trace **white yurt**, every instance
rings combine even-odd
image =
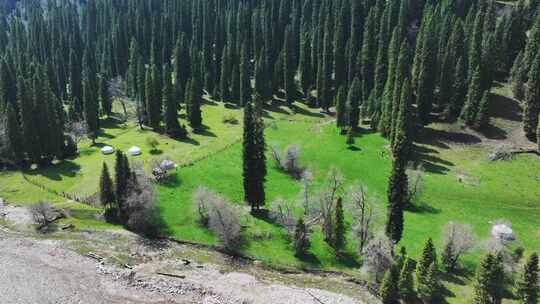
[[[110,146],[106,146],[101,149],[102,154],[106,155],[113,154],[114,152],[114,148]]]
[[[507,225],[503,224],[498,224],[493,226],[491,232],[492,236],[502,241],[511,241],[515,240],[515,236],[514,236],[512,228]]]
[[[160,168],[163,170],[171,170],[176,168],[177,166],[173,161],[169,160],[163,160],[160,165]]]
[[[142,153],[140,148],[135,146],[131,147],[128,151],[131,156],[137,156],[142,154],[140,153]]]

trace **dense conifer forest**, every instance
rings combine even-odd
[[[405,211],[414,209],[409,169],[422,129],[433,123],[457,124],[474,133],[488,129],[496,109],[491,94],[496,87],[506,83],[522,108],[519,118],[526,140],[540,148],[540,1],[448,0],[134,0],[23,0],[0,2],[0,167],[8,172],[45,169],[79,155],[80,138],[85,137],[94,145],[98,145],[110,118],[118,114],[126,121],[131,119],[136,127],[181,142],[189,142],[196,135],[210,134],[204,107],[217,102],[242,112],[243,118],[230,124],[241,124],[243,199],[255,217],[262,218],[270,205],[265,185],[272,174],[269,169],[271,158],[277,159],[279,167],[308,187],[307,179],[291,162],[296,150],[290,149],[282,153],[270,148],[265,136],[267,108],[279,100],[294,111],[329,117],[350,149],[355,148],[357,134],[377,132],[388,141],[388,153],[390,161],[382,229],[392,248],[388,262],[374,279],[384,304],[417,299],[432,304],[440,295],[439,271],[453,272],[460,256],[457,241],[446,242],[438,264],[434,244],[429,239],[416,264],[399,245],[407,226]],[[149,228],[135,227],[130,217],[132,192],[142,201],[147,189],[123,153],[117,150],[115,172],[105,164],[94,173],[101,176],[99,197],[108,218],[133,230],[150,234]],[[337,175],[330,172],[329,183],[335,182],[334,192],[320,211],[321,237],[338,258],[346,257],[349,210],[343,208]],[[502,269],[506,256],[491,252],[478,260],[478,269],[472,283],[475,303],[500,303],[502,286],[505,281]],[[537,303],[538,258],[534,254],[526,261],[523,277],[517,280],[519,303]],[[280,226],[291,227],[295,257],[303,257],[309,249],[310,216],[306,207],[303,214]],[[217,229],[213,226],[212,207],[199,205],[200,217],[228,251],[236,251],[239,240],[222,235],[223,230],[241,230],[233,224]],[[218,206],[224,202],[210,194],[205,194]],[[358,239],[367,242],[376,238],[370,234]],[[158,182],[162,172],[152,171]],[[150,144],[154,152],[158,143]]]

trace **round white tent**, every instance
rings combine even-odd
[[[135,146],[132,147],[128,150],[130,155],[133,156],[137,156],[142,154],[140,153],[142,153],[140,148]]]
[[[160,165],[160,168],[163,170],[171,170],[176,168],[177,166],[173,161],[169,160],[163,160]]]
[[[114,148],[110,146],[106,146],[102,148],[101,151],[104,155],[108,155],[114,153]]]
[[[493,226],[491,232],[492,236],[502,241],[511,241],[515,240],[515,235],[514,237],[513,231],[509,226],[502,224],[498,224]]]

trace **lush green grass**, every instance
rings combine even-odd
[[[448,299],[450,303],[464,303],[471,295],[470,278],[489,233],[490,222],[499,219],[511,220],[519,242],[529,251],[540,250],[540,162],[536,156],[521,155],[508,162],[489,162],[486,157],[492,148],[478,144],[478,138],[455,127],[442,124],[433,124],[426,128],[415,147],[414,160],[426,166],[426,182],[422,202],[427,206],[416,212],[407,212],[405,218],[405,231],[402,243],[412,256],[418,256],[425,241],[431,236],[439,246],[443,226],[450,221],[471,224],[478,239],[477,248],[463,259],[468,275],[450,280],[446,285],[455,296]],[[207,129],[203,134],[192,134],[190,141],[181,142],[157,135],[149,131],[141,131],[133,125],[119,126],[108,120],[96,147],[83,142],[80,156],[49,168],[24,172],[27,177],[57,191],[86,196],[96,192],[101,165],[104,160],[112,167],[115,156],[102,156],[98,149],[105,144],[124,150],[134,145],[143,148],[143,155],[132,159],[147,163],[153,156],[145,143],[148,136],[158,138],[161,155],[166,155],[185,167],[178,169],[175,182],[157,187],[161,215],[170,235],[182,239],[213,245],[217,241],[212,233],[198,225],[196,214],[192,207],[191,197],[197,186],[204,186],[223,195],[233,202],[244,206],[243,201],[241,154],[241,111],[213,103],[204,106],[204,119]],[[282,149],[291,143],[301,146],[301,161],[314,175],[314,192],[318,188],[332,166],[337,167],[345,177],[348,185],[359,180],[379,199],[377,224],[381,229],[385,219],[387,181],[391,164],[387,151],[388,142],[376,133],[361,132],[356,140],[356,149],[348,149],[342,136],[333,124],[324,123],[329,119],[302,106],[292,111],[284,107],[273,107],[266,112],[267,131],[266,138],[268,144]],[[331,249],[323,242],[321,232],[316,230],[312,236],[311,258],[303,261],[295,259],[284,230],[268,222],[246,215],[243,219],[245,243],[241,251],[271,264],[339,270],[354,273],[361,261],[355,254],[355,242],[349,237],[347,256],[341,260],[336,259]],[[0,177],[0,196],[10,202],[30,203],[43,199],[51,201],[71,210],[72,218],[65,220],[83,228],[112,228],[95,217],[99,209],[68,202],[26,182],[18,172],[1,172]],[[288,200],[296,200],[301,187],[298,182],[279,171],[269,160],[266,188],[268,205],[279,196]],[[494,125],[491,131],[504,137],[504,131],[519,123],[516,116],[499,114],[493,119]],[[499,102],[510,104],[506,86],[495,89]],[[232,125],[223,123],[223,116],[235,115],[240,124]]]

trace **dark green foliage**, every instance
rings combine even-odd
[[[414,273],[414,262],[411,258],[406,258],[401,268],[398,283],[399,297],[407,303],[414,299],[415,295],[414,282],[413,271]]]
[[[417,81],[416,85],[417,97],[417,111],[419,121],[423,124],[428,124],[433,103],[436,75],[437,71],[436,66],[437,47],[435,38],[436,33],[435,29],[436,25],[434,20],[430,19],[433,17],[428,17],[423,21],[428,23],[423,25],[423,31],[422,40],[417,42],[422,44],[417,67]],[[430,14],[429,9],[425,14]]]
[[[524,266],[523,271],[517,283],[517,288],[516,293],[519,299],[521,304],[537,304],[540,289],[538,277],[539,271],[539,259],[537,254],[533,253],[527,260]]]
[[[426,303],[432,303],[440,294],[440,284],[438,278],[438,271],[436,263],[431,263],[428,269],[426,276],[418,277],[418,284],[417,289],[418,297]]]
[[[340,87],[342,88],[339,88],[338,92],[335,98],[336,111],[336,115],[337,119],[336,118],[337,127],[341,129],[342,131],[346,129],[349,125],[349,116],[348,112],[349,110],[347,104],[347,95],[345,87]]]
[[[392,173],[389,180],[388,193],[388,215],[386,225],[386,235],[396,243],[400,242],[404,229],[404,217],[403,215],[404,209],[408,201],[408,179],[405,170],[405,166],[403,162],[395,159],[393,163]]]
[[[489,91],[485,91],[480,102],[476,115],[474,124],[474,128],[476,129],[480,129],[486,127],[489,123],[489,102],[490,96]]]
[[[245,200],[251,207],[253,212],[257,211],[265,204],[265,195],[264,186],[266,174],[266,159],[265,154],[266,146],[264,138],[264,124],[262,118],[262,106],[260,103],[260,98],[257,96],[254,103],[249,101],[244,108],[243,154],[243,173],[244,195]]]
[[[437,264],[437,257],[434,245],[431,237],[426,243],[423,249],[422,254],[418,262],[416,270],[416,274],[417,280],[421,280],[421,278],[426,278],[428,274],[430,267],[432,263]]]
[[[240,105],[242,106],[246,104],[251,101],[252,89],[251,87],[250,74],[249,53],[248,55],[247,44],[242,47],[241,63],[240,66]]]
[[[100,201],[102,205],[107,208],[111,208],[115,201],[115,193],[113,183],[106,163],[103,163],[102,172],[101,172],[99,188],[100,194]]]
[[[360,107],[362,99],[361,86],[359,78],[355,77],[349,89],[348,96],[347,95],[348,122],[349,126],[354,130],[358,127],[360,119]]]
[[[512,83],[512,90],[515,98],[519,100],[523,100],[525,96],[525,83],[527,79],[527,67],[524,61],[524,53],[520,52],[516,58],[510,72],[510,75]]]
[[[342,198],[338,198],[336,204],[334,220],[335,226],[334,230],[333,245],[332,243],[333,248],[338,254],[344,249],[346,241],[346,229],[344,219],[344,214],[343,203]]]
[[[505,286],[504,277],[504,272],[502,262],[502,256],[499,254],[495,256],[489,252],[484,258],[478,267],[474,282],[474,292],[473,303],[478,304],[493,304],[500,303]]]
[[[332,24],[330,20],[332,18],[327,18],[325,25],[324,39],[323,43],[322,68],[319,72],[321,73],[321,83],[319,88],[318,86],[318,92],[319,104],[324,110],[328,111],[332,105],[332,82],[333,60],[332,33]]]
[[[304,36],[301,42],[302,47],[301,48],[299,67],[300,69],[300,82],[302,90],[305,96],[309,96],[309,89],[313,84],[313,73],[314,73],[310,58],[311,54],[311,42],[308,35],[304,35]]]
[[[83,94],[84,114],[84,118],[87,125],[88,134],[89,138],[94,141],[97,137],[97,135],[99,128],[98,105],[98,101],[95,97],[95,87],[93,87],[91,78],[88,73],[83,73]]]
[[[165,132],[170,136],[174,138],[184,138],[187,136],[187,132],[184,127],[179,125],[178,118],[178,105],[172,85],[171,75],[171,71],[169,65],[166,65],[163,70],[163,93],[162,91],[163,104],[165,108]]]
[[[193,78],[188,81],[186,101],[187,118],[190,125],[194,130],[198,131],[202,126],[202,114],[201,110],[202,102],[202,91],[199,78],[197,73],[195,73]]]
[[[385,274],[379,290],[380,297],[383,304],[399,304],[399,293],[398,284],[399,274],[395,267],[391,267]]]
[[[300,257],[302,257],[306,255],[309,249],[310,245],[308,229],[305,224],[303,218],[299,218],[294,231],[294,240],[295,256]]]
[[[106,77],[106,75],[102,74],[101,74],[99,78],[99,102],[101,106],[103,113],[108,115],[112,114],[112,102],[108,89],[108,83]]]
[[[540,51],[536,56],[532,67],[529,73],[525,98],[523,116],[523,125],[525,133],[528,139],[532,141],[536,141],[536,128],[538,124],[538,118],[540,111]]]
[[[473,126],[481,99],[483,94],[481,90],[481,77],[480,70],[477,68],[474,73],[471,80],[469,86],[466,100],[460,116],[460,118],[465,124],[469,126]]]
[[[117,149],[115,160],[115,196],[117,203],[118,212],[118,216],[122,219],[124,216],[124,203],[127,195],[128,187],[128,182],[130,175],[130,171],[129,166],[127,163],[127,156],[121,151]]]
[[[283,69],[284,73],[284,87],[286,95],[286,102],[289,104],[293,104],[296,93],[296,89],[294,79],[295,74],[294,53],[293,47],[294,45],[293,34],[288,28],[285,33],[284,54],[284,65]]]
[[[6,131],[7,160],[8,159],[12,160],[16,165],[21,163],[25,159],[24,152],[24,143],[22,135],[20,128],[18,116],[12,104],[7,102],[6,111],[6,120],[5,125],[0,125],[3,129],[4,127]]]

